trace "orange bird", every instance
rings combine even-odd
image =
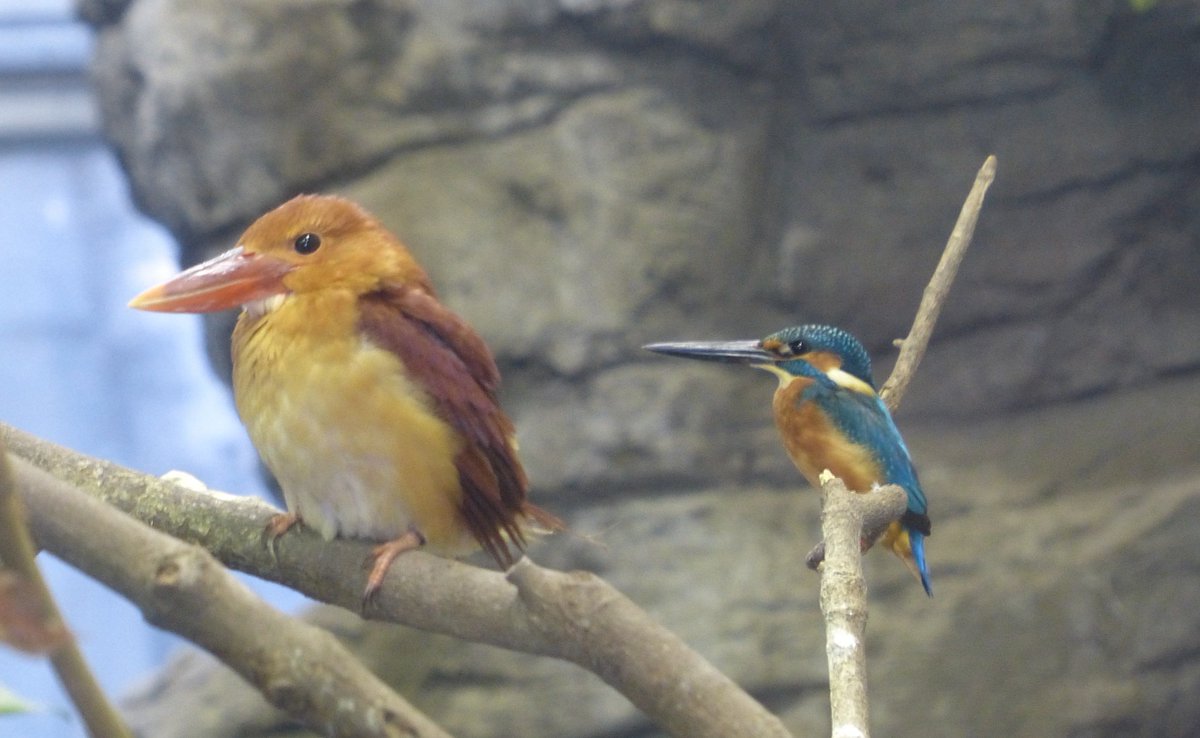
[[[386,541],[374,549],[365,598],[377,592],[392,561],[402,552],[420,547],[451,557],[482,547],[504,568],[514,563],[513,546],[523,550],[527,523],[558,530],[561,521],[527,501],[528,480],[517,454],[513,425],[496,400],[499,372],[487,345],[469,325],[439,301],[426,273],[395,235],[358,205],[338,197],[301,195],[262,216],[246,230],[234,248],[136,296],[129,305],[151,311],[203,313],[243,307],[232,337],[233,382],[236,407],[259,453],[281,485],[288,513],[277,515],[266,527],[272,541],[298,522],[316,529],[327,541],[337,536]]]

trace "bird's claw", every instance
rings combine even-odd
[[[819,571],[821,566],[825,559],[825,542],[822,538],[810,551],[807,555],[805,561],[807,568],[813,571]],[[864,553],[872,547],[873,543],[871,539],[864,537],[860,537],[860,552]]]
[[[361,612],[365,614],[368,606],[372,604],[381,588],[386,574],[392,563],[400,554],[419,548],[425,544],[426,538],[418,531],[410,529],[396,539],[375,546],[363,565],[370,565],[370,570],[361,603]]]
[[[277,540],[293,527],[302,522],[298,514],[288,512],[275,514],[269,520],[262,533],[262,537],[269,553],[273,564],[279,564],[275,546]]]
[[[813,547],[807,555],[805,561],[807,568],[813,571],[819,571],[820,567],[824,560],[825,556],[825,541],[821,540]]]

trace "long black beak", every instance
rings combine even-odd
[[[758,340],[743,340],[741,341],[713,341],[656,343],[645,345],[644,349],[658,353],[686,358],[727,363],[756,364],[769,364],[778,360],[777,356],[762,349]]]

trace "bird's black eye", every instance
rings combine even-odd
[[[801,340],[795,340],[787,343],[788,352],[792,355],[800,355],[808,352],[809,349],[805,341]]]
[[[321,246],[321,239],[317,234],[309,232],[301,235],[296,238],[294,242],[294,250],[298,253],[304,255],[312,254]]]

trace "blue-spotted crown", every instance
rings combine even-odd
[[[833,353],[840,357],[842,364],[841,369],[865,382],[874,389],[875,385],[872,377],[870,357],[860,342],[850,333],[834,326],[813,324],[785,328],[763,339],[764,343],[774,340],[785,346],[797,346],[800,341],[804,346],[798,353],[806,353],[812,351],[823,351]]]

